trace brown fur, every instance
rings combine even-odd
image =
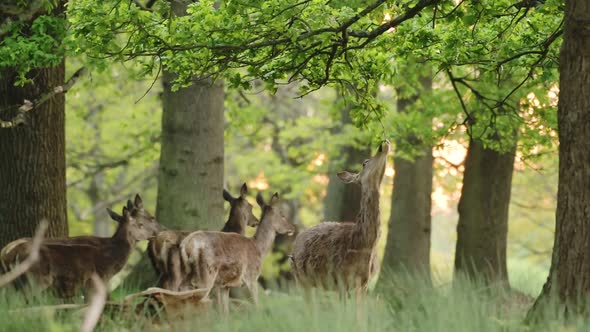
[[[111,238],[104,238],[89,236],[61,239],[48,239],[43,241],[40,251],[40,259],[26,274],[41,291],[50,288],[60,297],[67,298],[74,296],[79,289],[91,287],[92,283],[90,278],[95,272],[105,283],[124,266],[136,241],[146,240],[156,235],[161,227],[150,214],[144,210],[140,197],[136,196],[136,207],[131,211],[124,207],[122,217],[109,210],[111,217],[119,222],[117,230]],[[31,241],[26,239],[22,239],[15,245],[9,244],[2,252],[2,265],[8,269],[24,259],[30,251]]]
[[[163,288],[176,291],[182,289],[191,288],[187,285],[184,285],[184,273],[180,264],[180,252],[179,245],[184,238],[193,231],[185,231],[167,230],[159,233],[148,245],[148,253],[155,271],[160,277],[159,286]],[[230,203],[230,208],[229,217],[221,232],[230,232],[244,235],[247,226],[257,226],[259,221],[254,215],[252,211],[252,205],[246,200],[247,190],[247,186],[245,182],[241,188],[239,197],[234,197],[226,190],[223,191],[223,198]]]
[[[223,304],[224,311],[228,311],[229,301],[229,287],[239,287],[245,283],[251,294],[254,304],[258,304],[257,289],[257,280],[259,276],[262,259],[270,250],[276,234],[292,233],[296,230],[284,217],[278,208],[278,194],[274,193],[269,205],[265,204],[260,194],[257,199],[263,210],[260,224],[253,238],[247,238],[242,235],[231,233],[199,231],[192,233],[183,240],[180,247],[185,271],[189,271],[189,279],[193,287],[210,290],[215,287],[220,290],[220,300]]]
[[[369,279],[375,272],[377,268],[376,253],[376,244],[379,237],[380,222],[379,211],[379,187],[383,177],[389,146],[389,142],[384,142],[374,157],[364,162],[363,170],[357,174],[343,172],[338,174],[340,178],[346,182],[354,182],[360,184],[362,188],[361,205],[360,211],[355,222],[325,222],[300,233],[295,240],[291,259],[293,272],[299,284],[304,287],[320,287],[326,289],[337,289],[344,291],[356,288],[366,290]]]

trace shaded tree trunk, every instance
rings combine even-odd
[[[420,149],[419,154],[414,160],[410,161],[394,155],[394,168],[395,172],[393,181],[392,208],[388,226],[388,232],[386,248],[382,264],[382,270],[385,276],[380,281],[381,286],[388,282],[387,273],[419,275],[427,283],[431,283],[430,270],[431,223],[431,203],[433,168],[433,160],[432,147],[427,146]],[[398,112],[406,112],[418,99],[420,93],[432,90],[432,79],[430,75],[426,75],[420,80],[421,88],[416,95],[406,98],[398,98],[397,106]],[[415,137],[409,137],[405,139],[414,146],[423,146],[424,144]],[[398,90],[398,96],[402,95]]]
[[[515,150],[515,145],[507,153],[500,153],[484,147],[481,142],[471,139],[466,157],[462,191],[458,207],[459,217],[455,258],[455,273],[462,273],[471,278],[489,284],[499,283],[508,286],[507,264],[506,260],[508,221],[508,217]]]
[[[11,129],[0,129],[0,203],[0,247],[15,239],[34,235],[37,224],[43,219],[48,219],[49,225],[46,237],[66,237],[68,233],[66,195],[65,132],[65,95],[59,94],[27,114],[27,124]],[[21,105],[25,99],[31,100],[50,91],[55,87],[64,83],[65,65],[63,61],[55,67],[35,70],[28,74],[35,81],[22,87],[14,87],[17,75],[13,69],[0,70],[0,110],[6,110],[16,105]],[[8,119],[15,115],[14,109],[0,112],[0,117]],[[63,1],[54,10],[55,16],[63,13]]]
[[[555,240],[549,276],[531,313],[542,314],[544,304],[552,297],[565,305],[561,308],[567,313],[588,312],[587,305],[590,293],[590,169],[590,93],[590,32],[590,4],[584,0],[566,0],[563,42],[560,54],[560,90],[558,106],[559,156],[559,181],[558,185]]]

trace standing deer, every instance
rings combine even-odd
[[[43,241],[39,254],[41,259],[27,272],[27,277],[31,279],[40,290],[53,289],[59,297],[66,298],[73,297],[80,288],[87,290],[92,286],[91,276],[95,273],[104,281],[108,282],[113,275],[120,271],[127,261],[130,254],[137,241],[147,240],[155,236],[160,229],[160,225],[156,222],[154,217],[144,209],[140,196],[136,194],[135,201],[135,206],[131,211],[127,207],[123,207],[123,214],[119,215],[107,208],[109,215],[119,223],[115,234],[110,238],[88,236],[60,239],[47,239]],[[3,266],[9,269],[27,256],[30,250],[31,241],[20,239],[16,243],[6,250],[2,250],[3,254],[1,258]]]
[[[353,289],[366,291],[369,279],[376,270],[376,245],[380,232],[379,188],[383,178],[389,146],[389,141],[383,141],[374,157],[364,161],[362,170],[356,174],[345,171],[338,173],[338,177],[346,183],[355,183],[360,184],[362,189],[360,210],[355,222],[324,222],[300,233],[294,241],[291,259],[292,269],[298,283],[307,290],[311,287],[321,287],[325,289],[337,289],[344,292]]]
[[[184,231],[166,230],[161,232],[152,240],[148,243],[148,254],[156,272],[160,277],[159,286],[163,288],[176,291],[182,288],[191,288],[183,284],[185,274],[182,270],[179,246],[182,240],[193,231]],[[253,207],[248,201],[246,197],[248,189],[245,182],[240,189],[240,196],[234,197],[226,190],[223,191],[223,199],[230,203],[230,208],[229,217],[221,232],[231,232],[244,235],[247,226],[254,227],[258,225],[259,221],[254,215],[252,211]]]
[[[225,312],[229,312],[229,289],[233,287],[239,287],[245,284],[251,294],[254,304],[258,305],[258,286],[257,281],[260,274],[260,269],[263,258],[270,250],[274,241],[276,234],[287,234],[292,235],[296,228],[286,220],[278,207],[279,196],[276,192],[267,205],[260,194],[257,195],[257,202],[263,210],[260,223],[253,238],[248,238],[242,235],[231,233],[199,231],[191,233],[182,242],[180,246],[183,266],[188,273],[188,277],[192,286],[199,289],[206,289],[209,293],[214,287],[219,289],[220,301]]]

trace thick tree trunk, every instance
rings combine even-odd
[[[394,168],[395,172],[393,181],[392,208],[388,226],[388,233],[385,253],[382,264],[382,268],[385,278],[381,278],[381,284],[388,282],[387,274],[408,274],[419,275],[422,280],[430,283],[431,213],[431,203],[433,168],[433,162],[432,147],[427,146],[420,149],[420,153],[412,162],[394,155]],[[397,104],[398,112],[404,112],[418,100],[418,94],[408,98],[399,98]],[[421,91],[432,90],[432,80],[430,75],[421,78]],[[424,144],[413,137],[406,138],[416,146]]]
[[[560,90],[558,108],[559,154],[559,177],[554,248],[549,276],[533,309],[533,313],[541,313],[543,305],[552,295],[565,305],[563,310],[567,313],[576,313],[584,310],[588,313],[587,305],[590,293],[590,118],[590,45],[590,3],[585,0],[566,0],[563,42],[560,55]]]
[[[46,237],[66,237],[68,233],[66,202],[65,151],[65,98],[63,94],[59,94],[50,100],[28,113],[27,124],[11,129],[0,129],[0,202],[0,247],[17,238],[32,236],[39,222],[44,219],[48,219],[49,225]],[[34,78],[34,82],[23,87],[14,87],[16,75],[11,69],[0,72],[0,110],[5,110],[10,107],[22,104],[25,99],[31,100],[55,87],[64,83],[65,66],[63,61],[55,67],[36,70],[29,75]],[[0,113],[1,118],[10,118],[15,114],[9,111]]]
[[[224,102],[224,90],[221,81],[213,83],[209,80],[195,80],[191,86],[172,93],[170,87],[172,75],[164,73],[164,83],[162,133],[162,145],[158,183],[158,197],[156,217],[162,224],[174,229],[190,229],[219,230],[223,225],[223,200],[221,194],[223,190],[224,130],[223,106]]]
[[[171,229],[204,230],[221,230],[224,220],[223,198],[221,194],[223,190],[224,152],[224,120],[223,116],[224,94],[223,84],[219,81],[213,83],[209,80],[201,80],[195,79],[192,85],[174,92],[171,91],[171,82],[174,76],[168,72],[163,74],[163,109],[160,165],[158,179],[156,218],[161,224]],[[147,258],[143,257],[137,268],[129,277],[127,282],[137,286],[149,286],[156,278]]]
[[[509,152],[501,153],[485,148],[479,141],[471,140],[469,146],[465,164],[462,192],[458,207],[459,217],[455,258],[455,272],[465,274],[469,277],[487,284],[500,283],[508,287],[507,263],[506,258],[508,222],[508,217],[511,189],[515,150],[515,144]]]
[[[423,148],[423,154],[412,161],[394,157],[394,167],[395,173],[393,181],[392,209],[389,221],[389,228],[386,249],[382,264],[384,272],[419,274],[425,280],[430,281],[430,259],[431,209],[431,203],[433,168],[433,161],[432,148]]]

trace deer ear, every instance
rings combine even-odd
[[[226,201],[231,203],[232,202],[236,199],[230,194],[225,188],[223,191],[223,197],[225,201],[226,199]]]
[[[336,175],[345,183],[351,183],[356,182],[358,175],[359,174],[352,173],[345,171],[341,172],[340,172]]]
[[[244,183],[241,188],[240,192],[240,196],[244,199],[248,191],[247,185],[248,184]]]
[[[112,209],[108,208],[106,209],[111,219],[115,220],[115,221],[119,222],[119,223],[124,221],[124,217],[111,210]]]
[[[141,198],[139,194],[136,194],[134,201],[134,203],[135,207],[139,209],[143,208],[143,203]]]
[[[259,191],[256,197],[256,201],[261,208],[262,208],[266,205],[264,201],[264,199],[261,193]]]
[[[279,199],[279,195],[276,191],[271,198],[269,204],[269,205],[273,206],[278,203]]]
[[[122,214],[123,214],[123,218],[125,221],[129,220],[130,216],[130,211],[127,207],[123,207]]]

